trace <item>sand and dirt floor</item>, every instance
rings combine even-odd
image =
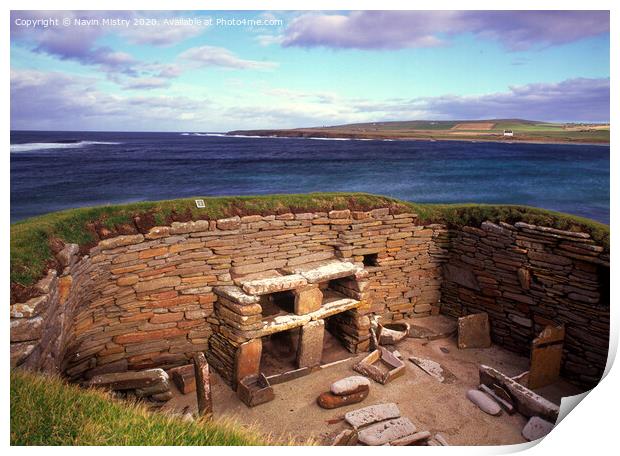
[[[504,412],[498,417],[487,415],[466,398],[466,392],[479,385],[478,364],[486,364],[510,376],[518,375],[528,369],[528,359],[495,346],[484,349],[458,349],[453,336],[432,340],[407,338],[395,347],[402,354],[406,367],[405,374],[387,385],[371,382],[370,395],[361,403],[330,410],[321,409],[316,402],[318,395],[329,389],[331,383],[348,376],[358,375],[351,367],[368,353],[363,353],[300,378],[274,386],[275,400],[252,408],[246,407],[216,373],[212,373],[212,390],[215,416],[233,418],[243,425],[252,425],[260,431],[278,438],[303,443],[311,439],[320,444],[330,444],[334,436],[348,427],[342,418],[346,412],[378,403],[395,402],[400,409],[401,415],[410,419],[418,429],[442,434],[451,445],[505,445],[525,442],[520,433],[527,419],[517,413],[511,416]],[[426,358],[440,363],[457,378],[451,383],[439,383],[407,359],[411,356]],[[566,382],[560,381],[537,392],[558,405],[562,397],[578,394],[581,390]],[[164,411],[180,413],[189,405],[191,413],[196,410],[195,392],[183,395],[173,385],[174,397],[164,406]],[[413,325],[426,327],[439,333],[452,322],[446,316],[408,320]]]

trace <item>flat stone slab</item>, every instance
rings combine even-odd
[[[117,391],[122,390],[144,388],[150,387],[162,383],[168,384],[169,375],[163,369],[158,368],[139,371],[131,371],[116,373],[103,374],[95,376],[85,384],[88,386],[105,387]]]
[[[366,407],[346,413],[345,416],[345,420],[356,429],[381,421],[400,417],[400,411],[395,403],[386,403],[384,404],[378,404]]]
[[[223,297],[232,301],[236,303],[244,305],[255,304],[259,302],[260,298],[257,296],[253,296],[246,293],[240,288],[236,286],[221,286],[213,288],[213,292],[217,295]]]
[[[249,339],[259,338],[279,332],[302,326],[312,321],[317,321],[359,306],[361,302],[353,299],[332,297],[325,299],[323,304],[320,309],[306,314],[301,315],[291,314],[274,316],[263,319],[263,324],[261,328],[252,330],[242,331],[243,336]]]
[[[263,271],[249,274],[233,278],[234,285],[241,287],[243,283],[248,281],[262,279],[280,277],[284,275],[275,270],[266,270],[268,271]]]
[[[528,229],[558,236],[564,236],[576,238],[581,239],[589,239],[590,235],[586,233],[577,232],[569,231],[562,230],[549,227],[533,225],[522,222],[516,222],[514,226],[517,228]]]
[[[490,329],[488,315],[487,313],[478,313],[459,318],[458,321],[458,349],[475,348],[487,348],[491,346]]]
[[[498,403],[494,401],[491,397],[481,391],[472,389],[467,392],[467,398],[481,409],[481,410],[490,415],[496,416],[501,414],[501,408]]]
[[[247,294],[254,295],[261,295],[279,292],[293,289],[305,286],[308,282],[304,277],[298,274],[292,274],[288,275],[261,279],[250,280],[242,282],[242,288]]]
[[[302,275],[309,283],[318,283],[363,273],[364,268],[355,264],[349,262],[334,260],[336,261],[330,261],[290,267],[287,270],[293,273]]]
[[[435,315],[415,319],[415,323],[410,323],[409,336],[411,338],[433,340],[450,337],[456,333],[457,329],[457,320],[443,315]]]
[[[544,437],[551,432],[554,427],[553,423],[551,423],[539,417],[531,417],[525,426],[522,431],[522,435],[526,440],[530,441],[537,440]]]
[[[474,273],[469,269],[455,265],[446,263],[443,266],[444,277],[446,281],[453,282],[467,288],[479,291],[480,287],[476,277]]]
[[[323,304],[320,309],[306,314],[310,316],[312,320],[324,319],[331,316],[357,307],[360,305],[360,301],[351,298],[330,296],[325,296],[324,299]]]
[[[565,334],[565,329],[563,325],[558,327],[551,326],[547,326],[532,343],[528,384],[529,389],[537,389],[554,383],[559,379],[560,375],[561,363],[563,351],[563,345]]]
[[[364,386],[370,387],[370,381],[368,378],[361,376],[350,376],[335,382],[330,386],[330,390],[333,394],[340,395],[345,395],[353,393],[361,387]]]
[[[455,378],[453,374],[445,369],[441,364],[432,360],[412,356],[408,359],[426,373],[435,379],[439,382],[444,383],[448,383],[452,382]]]
[[[378,446],[387,444],[393,441],[398,440],[415,433],[416,429],[415,425],[407,418],[396,418],[374,424],[367,427],[358,433],[358,439],[360,442],[370,446]]]

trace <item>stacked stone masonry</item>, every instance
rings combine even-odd
[[[65,269],[59,274],[52,271],[36,285],[41,295],[11,307],[11,363],[31,369],[63,373],[71,379],[89,379],[97,375],[158,367],[166,369],[188,363],[195,352],[205,352],[210,364],[232,385],[242,377],[254,374],[261,355],[261,337],[290,326],[310,338],[325,326],[353,353],[369,350],[370,315],[378,315],[389,321],[444,312],[454,317],[481,310],[490,314],[494,342],[522,352],[538,328],[550,321],[567,324],[564,373],[570,378],[583,383],[598,381],[606,362],[609,310],[602,296],[608,296],[601,278],[610,258],[585,235],[529,226],[484,223],[481,227],[450,230],[441,225],[421,225],[415,214],[392,214],[387,208],[365,212],[344,210],[309,213],[236,217],[212,221],[202,220],[152,228],[147,234],[128,235],[105,239],[80,259],[76,245],[69,244],[57,257]],[[292,310],[286,315],[265,315],[274,296],[292,295]],[[304,352],[300,359],[316,363],[316,353]],[[343,269],[334,276],[324,276],[325,268]]]
[[[609,337],[609,256],[584,233],[576,233],[521,223],[514,224],[483,222],[480,228],[467,227],[451,232],[449,261],[444,265],[441,312],[456,317],[478,312],[488,312],[493,342],[527,356],[532,341],[546,325],[565,325],[566,331],[563,356],[562,376],[585,387],[593,387],[601,377],[606,365]]]
[[[187,363],[194,352],[232,349],[225,346],[236,339],[231,333],[219,338],[222,315],[235,319],[236,311],[224,306],[214,313],[215,287],[239,286],[238,278],[273,273],[331,259],[346,260],[361,266],[367,253],[376,254],[376,266],[370,267],[367,307],[362,313],[381,313],[390,318],[429,313],[439,296],[441,258],[432,257],[438,250],[432,241],[434,234],[444,232],[443,227],[419,227],[413,214],[392,215],[387,208],[368,212],[334,211],[328,213],[315,213],[236,217],[214,221],[202,220],[152,228],[148,234],[120,236],[101,241],[87,256],[79,259],[77,245],[68,245],[62,253],[65,268],[58,278],[53,271],[38,284],[42,295],[24,303],[11,306],[11,341],[12,365],[64,373],[71,379],[87,378],[104,373],[160,367],[167,368]],[[357,311],[342,317],[342,327],[351,327],[350,332],[367,331],[368,323]],[[415,292],[408,291],[412,283],[420,284]],[[244,324],[253,319],[251,314],[242,319]],[[308,293],[319,286],[310,284]],[[340,289],[347,289],[345,280]]]

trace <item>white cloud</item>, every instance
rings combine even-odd
[[[83,129],[124,130],[156,130],[215,131],[258,128],[288,128],[388,120],[521,118],[552,121],[597,121],[604,122],[609,120],[609,78],[595,79],[578,78],[555,83],[536,83],[513,87],[503,92],[471,96],[446,95],[442,96],[376,100],[341,97],[337,93],[251,86],[244,86],[233,89],[235,97],[211,99],[194,96],[135,96],[129,91],[127,96],[106,94],[98,89],[96,79],[30,70],[12,70],[11,75],[11,128],[16,129],[45,129],[60,130]],[[152,82],[143,81],[147,86]]]
[[[121,84],[124,89],[141,90],[145,90],[162,88],[170,86],[170,81],[166,79],[162,78],[152,77],[145,77],[143,78],[135,78],[129,79],[124,83]]]
[[[310,13],[299,16],[292,20],[284,33],[282,44],[286,46],[373,49],[392,49],[433,47],[444,44],[446,38],[461,33],[471,33],[482,38],[498,41],[511,51],[523,50],[567,43],[609,32],[609,11],[552,11],[534,10],[530,11],[357,11],[346,14],[322,13]]]
[[[200,127],[199,119],[206,118],[211,106],[210,100],[165,96],[121,96],[104,93],[97,88],[97,80],[93,78],[78,77],[56,72],[44,72],[33,70],[11,70],[11,129],[41,129],[64,130],[80,129],[107,130],[156,130],[163,131],[177,128]],[[193,119],[199,123],[188,124],[187,119]]]
[[[212,46],[201,46],[188,49],[179,55],[179,59],[183,60],[195,67],[220,67],[238,69],[253,69],[262,70],[275,68],[279,65],[274,62],[250,60],[243,59],[237,56],[229,50],[224,48]]]

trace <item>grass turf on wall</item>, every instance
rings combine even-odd
[[[237,215],[293,213],[339,209],[368,210],[381,207],[389,207],[398,212],[412,211],[418,214],[421,221],[429,223],[445,223],[449,226],[479,226],[485,220],[513,223],[520,221],[567,230],[587,232],[598,243],[609,249],[609,226],[588,219],[526,206],[465,204],[450,205],[409,203],[386,197],[362,193],[311,193],[300,194],[230,197],[203,197],[206,208],[196,208],[194,198],[75,209],[47,214],[21,221],[11,225],[11,282],[25,286],[33,285],[43,275],[53,255],[49,244],[51,239],[57,238],[67,243],[75,243],[85,247],[97,241],[97,236],[89,226],[96,222],[112,230],[123,225],[133,225],[134,216],[149,213],[157,225],[169,224],[174,219],[215,219]]]
[[[11,390],[10,415],[10,445],[274,445],[279,443],[252,430],[243,429],[231,421],[206,421],[184,422],[180,418],[160,413],[151,413],[143,406],[113,399],[105,392],[98,390],[85,390],[77,386],[67,384],[57,378],[16,370],[11,372],[10,383]]]

